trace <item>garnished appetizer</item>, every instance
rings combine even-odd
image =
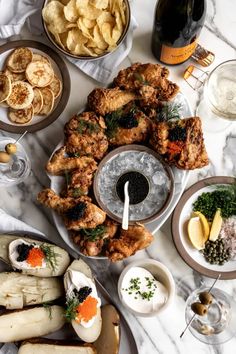
[[[68,321],[70,321],[74,329],[80,338],[86,342],[90,343],[95,341],[99,336],[101,332],[102,319],[101,318],[101,301],[98,296],[96,288],[90,268],[81,260],[75,260],[68,268],[64,276],[64,283],[66,294],[66,317]]]
[[[58,276],[63,274],[68,266],[70,262],[70,258],[67,252],[59,247],[45,242],[42,242],[22,237],[22,238],[12,235],[1,235],[0,242],[0,258],[4,261],[10,264],[14,268],[22,271],[23,274],[28,274],[37,276],[41,277],[45,277]]]

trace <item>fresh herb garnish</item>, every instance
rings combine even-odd
[[[123,113],[122,109],[119,109],[115,111],[110,113],[106,114],[104,118],[105,118],[106,127],[107,127],[106,131],[106,135],[110,138],[112,138],[115,134],[119,126],[119,124],[118,123],[120,118],[122,117]]]
[[[181,107],[181,104],[176,104],[172,103],[174,104],[164,104],[158,108],[157,113],[156,120],[162,122],[166,122],[173,119],[180,119],[180,113],[179,111]]]
[[[78,117],[77,119],[78,121],[77,131],[81,134],[85,132],[86,131],[90,134],[95,132],[96,133],[101,129],[97,123],[93,123],[82,119]]]
[[[221,214],[223,218],[228,218],[231,216],[236,215],[236,183],[226,186],[217,186],[216,190],[212,192],[206,192],[201,194],[193,204],[193,211],[198,211],[202,213],[208,220],[208,221],[212,221],[214,216],[217,209],[221,209]]]
[[[87,229],[82,229],[81,228],[80,233],[84,238],[85,239],[92,242],[97,241],[97,240],[102,238],[102,237],[106,231],[107,228],[103,225],[99,225],[95,228]]]
[[[50,301],[46,302],[45,302],[42,304],[46,311],[47,309],[49,316],[50,321],[52,318],[52,307],[50,307],[54,304]]]
[[[58,264],[57,258],[62,256],[60,254],[55,252],[53,248],[53,246],[49,245],[43,243],[40,247],[41,251],[43,252],[45,256],[45,260],[48,266],[49,265],[54,272]]]
[[[134,75],[135,79],[139,81],[142,85],[150,85],[150,83],[146,80],[144,79],[142,75],[138,73],[134,73]]]
[[[84,195],[84,193],[81,188],[77,187],[78,188],[73,188],[72,195],[75,199],[76,198]]]
[[[76,310],[79,305],[80,304],[78,299],[75,297],[70,297],[66,302],[66,309],[65,316],[67,321],[71,322],[71,321],[76,319],[77,315],[77,311]]]
[[[146,282],[145,286],[146,285],[149,290],[150,291],[140,291],[140,288],[141,282],[139,277],[135,277],[137,278],[131,278],[130,281],[130,286],[127,288],[121,289],[127,291],[129,295],[134,295],[134,299],[138,299],[140,297],[144,300],[150,301],[154,294],[157,287],[155,283],[155,278],[145,277]]]

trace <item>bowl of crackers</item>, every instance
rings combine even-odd
[[[130,24],[130,9],[129,0],[45,0],[42,12],[43,23],[45,31],[51,43],[64,54],[77,59],[86,60],[95,60],[106,56],[115,51],[125,38]]]

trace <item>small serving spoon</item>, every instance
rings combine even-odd
[[[129,196],[128,191],[129,181],[127,181],[124,186],[124,205],[122,221],[122,229],[127,230],[128,230],[129,222]]]

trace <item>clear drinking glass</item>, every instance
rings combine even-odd
[[[226,129],[234,120],[236,123],[236,60],[229,60],[220,64],[209,74],[207,79],[204,84],[204,99],[200,103],[197,109],[197,114],[201,117],[203,125],[203,129],[210,132],[219,132]]]
[[[15,154],[10,156],[12,157],[8,163],[0,163],[0,186],[8,186],[20,183],[29,176],[31,169],[31,164],[26,152],[20,143],[16,142],[17,150]],[[9,137],[0,137],[0,151],[5,151],[5,146],[9,143],[15,143],[15,140]]]
[[[199,302],[199,294],[202,292],[208,291],[209,287],[204,286],[192,292],[188,298],[186,304],[185,314],[186,324],[190,323],[189,328],[190,332],[199,340],[203,342],[208,344],[215,345],[221,344],[228,341],[235,335],[236,331],[236,303],[232,297],[228,294],[222,290],[218,288],[213,288],[210,292],[213,297],[213,302],[209,305],[207,305],[208,310],[204,317],[196,314],[193,318],[194,313],[191,308],[191,305],[196,302]]]

